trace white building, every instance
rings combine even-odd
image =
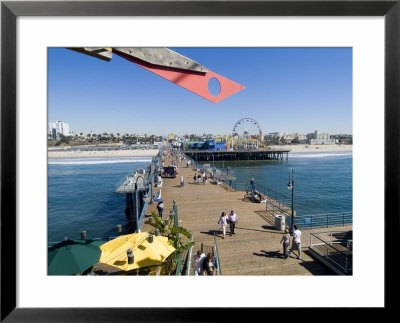
[[[266,136],[270,138],[281,138],[283,135],[281,133],[277,132],[271,132],[266,135]]]
[[[335,144],[336,142],[336,140],[334,139],[330,139],[330,135],[326,133],[322,133],[317,130],[313,133],[311,133],[307,134],[308,144],[315,145],[322,145]]]
[[[55,122],[49,122],[48,125],[48,136],[52,138],[53,139],[59,138],[60,133],[61,134],[65,136],[69,136],[70,135],[69,128],[69,124],[62,121],[57,121]]]

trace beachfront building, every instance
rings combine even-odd
[[[307,136],[308,144],[313,145],[322,145],[335,144],[336,142],[336,140],[335,139],[331,139],[329,134],[325,133],[322,133],[317,130],[314,131],[316,132],[307,134]]]
[[[352,135],[346,134],[338,134],[336,135],[332,135],[331,138],[336,140],[336,143],[341,144],[346,144],[351,145],[352,143]]]
[[[281,138],[282,136],[282,134],[278,132],[271,132],[266,135],[266,136],[270,138]]]
[[[61,134],[65,136],[69,136],[70,135],[69,128],[69,124],[65,122],[61,121],[57,121],[55,122],[49,122],[48,125],[48,138],[51,139],[59,139],[60,135]]]
[[[308,143],[307,136],[303,134],[298,133],[294,133],[292,136],[293,138],[290,143],[293,144],[306,144]]]
[[[282,138],[285,142],[290,143],[295,139],[295,134],[286,134],[286,133],[282,135]]]

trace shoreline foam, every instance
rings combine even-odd
[[[308,145],[300,144],[298,145],[292,145],[272,146],[268,146],[273,150],[289,150],[294,153],[297,152],[302,152],[306,153],[311,152],[311,153],[324,152],[348,152],[352,151],[352,145]]]
[[[107,157],[105,158],[112,157],[151,157],[155,156],[159,153],[159,149],[150,149],[148,150],[114,150],[106,151],[108,150],[103,151],[99,150],[100,151],[48,151],[48,158],[100,158]]]
[[[48,158],[89,158],[118,157],[153,157],[159,153],[159,149],[149,149],[147,150],[114,150],[106,151],[108,150],[100,151],[102,150],[94,151],[56,151],[48,150]],[[352,151],[352,145],[283,145],[279,146],[268,146],[272,150],[290,150],[290,152],[294,153],[298,152],[305,153],[332,152],[348,152]]]

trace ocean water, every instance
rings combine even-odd
[[[310,215],[343,212],[352,212],[352,167],[353,163],[352,152],[320,152],[312,153],[308,152],[306,153],[289,153],[289,158],[279,161],[220,162],[216,166],[222,168],[237,179],[231,185],[238,190],[244,190],[251,178],[255,178],[256,188],[258,184],[273,190],[288,197],[291,201],[291,190],[288,189],[289,175],[290,169],[293,169],[295,182],[294,201],[294,208],[299,215]]]
[[[151,161],[150,157],[138,158],[91,158],[69,159],[49,159],[48,164],[48,242],[59,242],[66,237],[73,239],[80,238],[80,230],[86,230],[87,238],[94,238],[117,236],[116,225],[121,224],[124,230],[128,230],[129,224],[125,215],[125,195],[115,193],[116,188],[129,173],[138,168],[145,168]]]
[[[151,158],[130,158],[111,158],[49,159],[48,170],[48,242],[57,242],[63,240],[65,236],[72,239],[79,238],[81,230],[87,230],[87,238],[109,237],[117,235],[116,226],[121,223],[124,230],[129,230],[129,224],[125,215],[125,195],[115,193],[116,187],[129,173],[138,168],[144,168],[151,162]],[[334,153],[289,153],[289,160],[275,161],[226,162],[216,164],[237,178],[232,185],[238,189],[244,190],[251,178],[255,178],[256,183],[274,190],[291,198],[291,191],[287,189],[290,168],[293,168],[295,179],[295,209],[297,214],[306,215],[352,211],[352,152],[336,152]]]

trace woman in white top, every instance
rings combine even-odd
[[[281,242],[282,243],[283,241],[283,252],[285,260],[287,258],[288,258],[289,253],[288,249],[290,242],[290,237],[288,229],[285,229],[285,231],[282,237]]]
[[[226,230],[227,220],[227,216],[225,212],[222,212],[222,213],[218,221],[218,224],[221,224],[222,228],[223,235],[223,239],[225,238]]]

